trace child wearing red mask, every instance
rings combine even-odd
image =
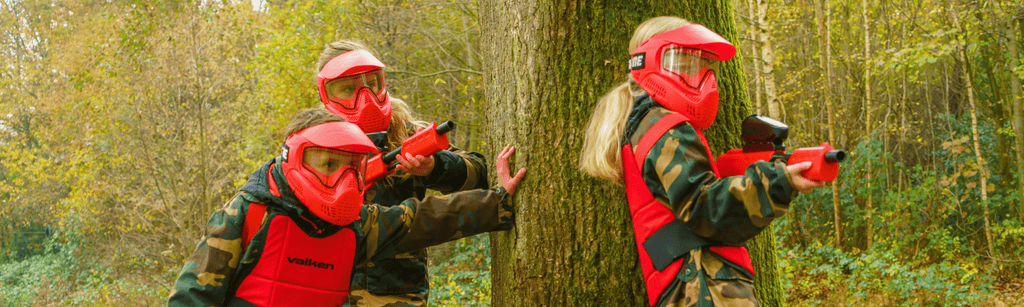
[[[798,192],[806,192],[825,183],[804,179],[800,173],[810,167],[810,162],[789,166],[782,162],[757,162],[748,168],[745,176],[720,177],[707,141],[701,131],[713,123],[717,113],[719,93],[715,76],[719,62],[731,59],[737,51],[733,45],[704,26],[675,17],[655,17],[637,27],[630,43],[630,80],[612,90],[599,101],[586,131],[586,139],[580,161],[580,169],[591,175],[625,185],[650,306],[758,306],[752,280],[754,272],[744,242],[757,234],[774,219],[783,215]]]
[[[418,128],[426,127],[426,123],[415,119],[408,104],[390,94],[385,76],[385,65],[361,44],[341,39],[324,47],[316,68],[315,81],[321,101],[328,110],[359,126],[381,150],[398,148]],[[375,183],[366,195],[370,202],[384,206],[394,206],[409,198],[423,199],[428,188],[444,194],[471,189],[486,188],[487,171],[483,156],[478,153],[465,151],[452,146],[433,155],[427,156],[398,155],[398,172]],[[426,267],[427,257],[426,249],[421,249],[385,258],[359,269],[365,271],[369,293],[377,299],[388,300],[405,300],[414,299],[425,303],[429,293],[429,287]]]
[[[213,214],[207,226],[205,235],[183,268],[169,300],[170,306],[382,306],[393,303],[422,304],[414,297],[407,300],[378,300],[367,293],[365,272],[352,268],[370,265],[380,259],[484,232],[511,229],[514,219],[509,200],[525,173],[525,168],[510,178],[507,161],[515,149],[507,146],[497,158],[499,187],[488,190],[476,190],[457,193],[441,198],[408,199],[395,206],[363,205],[364,193],[363,177],[368,157],[379,151],[358,127],[321,108],[301,111],[290,125],[282,153],[255,172],[234,199]]]

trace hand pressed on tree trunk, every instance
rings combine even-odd
[[[506,190],[510,195],[514,194],[517,187],[520,182],[525,175],[527,169],[523,168],[520,168],[514,177],[510,177],[510,172],[508,163],[508,159],[515,153],[515,147],[510,144],[505,146],[501,153],[497,156],[496,163],[497,175],[499,184],[506,189]]]

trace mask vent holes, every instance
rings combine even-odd
[[[686,108],[686,112],[689,114],[686,114],[694,120],[699,120],[704,117],[704,114],[701,114],[698,110],[698,109],[687,103]]]
[[[363,123],[367,129],[372,130],[377,130],[381,128],[381,127],[386,128],[385,122],[385,118],[376,118],[376,119]]]
[[[654,82],[651,78],[647,78],[643,83],[643,87],[649,90],[653,96],[664,96],[666,92],[666,90],[660,85]]]

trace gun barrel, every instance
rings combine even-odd
[[[843,162],[846,158],[847,155],[844,150],[833,150],[825,153],[824,158],[825,161],[830,163],[834,163]]]
[[[445,134],[450,131],[456,128],[456,124],[454,122],[449,120],[444,123],[440,125],[436,128],[436,132],[439,134]]]

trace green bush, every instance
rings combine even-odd
[[[482,234],[452,242],[454,246],[451,257],[447,257],[436,264],[429,267],[430,284],[431,288],[429,302],[431,306],[489,306],[491,299],[490,268],[491,260],[489,235]]]
[[[73,272],[78,271],[78,264],[73,256],[78,244],[58,243],[67,235],[59,233],[45,241],[41,252],[23,259],[11,261],[0,264],[0,306],[35,306],[41,290],[59,293],[67,293],[68,289],[65,282],[73,277]]]
[[[961,259],[964,261],[945,261],[933,264],[915,265],[901,261],[886,248],[857,252],[843,252],[832,247],[819,245],[808,247],[797,246],[790,249],[780,249],[780,268],[783,272],[784,284],[788,290],[790,303],[799,306],[859,305],[863,304],[949,306],[975,306],[987,299],[987,293],[991,293],[992,277],[973,264],[977,259]]]
[[[73,229],[65,232],[59,231],[53,236],[45,241],[43,251],[22,260],[10,261],[0,264],[0,306],[47,306],[52,305],[97,306],[155,305],[165,303],[167,293],[164,285],[170,284],[166,277],[149,280],[140,274],[119,275],[117,270],[85,251],[78,249],[82,238],[77,231]],[[139,271],[133,266],[121,271]]]
[[[993,163],[978,165],[969,126],[943,117],[953,128],[953,133],[938,137],[947,141],[930,156],[934,164],[905,166],[898,162],[880,141],[862,142],[849,152],[851,157],[842,167],[839,190],[843,233],[842,242],[835,242],[833,197],[831,188],[818,189],[797,198],[786,216],[776,222],[783,286],[789,290],[789,302],[796,305],[883,305],[973,306],[983,303],[994,293],[992,288],[996,278],[1018,278],[1024,270],[1024,225],[1013,206],[1020,201],[1020,193],[1012,188],[1020,178],[1005,178],[996,174]],[[982,123],[979,127],[982,148],[995,148],[992,123]],[[995,255],[990,255],[985,230],[985,218],[989,221]],[[989,173],[986,192],[987,200],[982,200],[980,177],[985,172]],[[986,161],[998,161],[994,150],[981,152]],[[869,226],[873,234],[870,244],[867,235]]]

